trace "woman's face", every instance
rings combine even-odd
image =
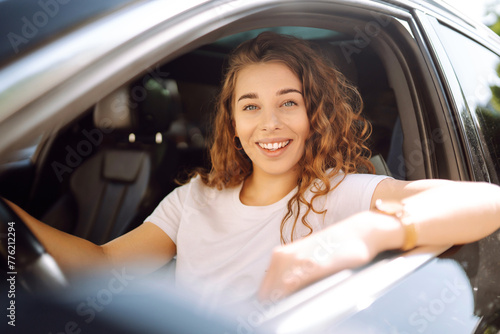
[[[303,96],[302,84],[298,78],[286,65],[276,62],[250,65],[241,70],[237,77],[233,101],[233,110],[235,130],[246,153],[253,162],[254,173],[262,172],[267,174],[278,175],[295,172],[295,167],[303,155],[305,146],[305,142],[308,137],[310,126]]]

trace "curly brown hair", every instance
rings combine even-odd
[[[305,144],[305,151],[303,157],[299,162],[299,177],[297,181],[298,190],[287,204],[288,213],[283,217],[280,230],[282,243],[286,243],[283,233],[286,222],[294,216],[290,241],[293,241],[294,233],[301,210],[301,204],[305,204],[306,210],[300,221],[310,230],[308,235],[312,233],[312,228],[306,220],[310,211],[321,214],[325,212],[316,210],[313,206],[314,199],[327,194],[337,188],[331,186],[331,178],[343,170],[344,176],[362,170],[373,173],[374,169],[369,160],[369,150],[365,144],[371,132],[371,126],[361,115],[363,105],[360,94],[354,86],[350,84],[342,74],[332,66],[305,41],[295,37],[268,32],[264,32],[256,37],[241,44],[231,54],[218,101],[217,110],[213,123],[213,141],[210,147],[210,155],[212,167],[209,172],[197,171],[205,185],[219,189],[236,186],[245,180],[252,172],[252,163],[243,151],[236,149],[233,143],[235,132],[233,121],[233,96],[237,77],[240,71],[248,65],[271,62],[280,62],[289,67],[302,83],[304,99],[310,126],[310,135]],[[309,203],[304,195],[306,190],[311,187],[314,195]]]

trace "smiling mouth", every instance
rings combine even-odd
[[[283,148],[287,146],[290,142],[290,140],[286,140],[288,141],[269,143],[264,143],[258,142],[258,145],[262,148],[271,151],[275,151],[281,148]]]

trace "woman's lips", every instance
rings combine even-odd
[[[263,142],[257,142],[257,143],[261,148],[272,152],[285,147],[289,144],[291,140],[284,140],[286,141],[270,142],[265,143]]]
[[[262,141],[256,142],[256,144],[259,148],[261,152],[263,152],[266,156],[271,157],[277,157],[284,153],[292,142],[294,140],[288,139],[279,139],[275,140],[263,142]]]

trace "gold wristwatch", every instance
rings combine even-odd
[[[404,242],[401,248],[404,252],[405,251],[415,248],[417,241],[417,232],[415,224],[411,221],[406,212],[403,203],[395,201],[383,201],[380,199],[378,199],[375,204],[376,210],[381,213],[392,216],[399,220],[404,232]]]

